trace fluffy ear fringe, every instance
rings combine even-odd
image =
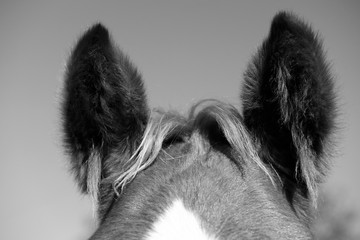
[[[87,31],[80,39],[73,50],[68,63],[64,86],[64,99],[62,109],[65,146],[71,156],[71,164],[77,180],[83,191],[92,193],[96,190],[100,180],[100,176],[105,177],[110,174],[108,169],[103,169],[110,165],[103,162],[106,157],[114,146],[119,146],[130,149],[136,138],[142,133],[148,117],[148,109],[141,76],[125,55],[112,44],[109,33],[105,27],[100,24],[96,24]]]
[[[335,97],[333,84],[328,65],[325,59],[320,40],[310,27],[291,13],[280,12],[273,19],[269,35],[262,45],[250,64],[245,74],[245,82],[242,93],[244,121],[248,129],[253,133],[260,148],[260,156],[267,162],[273,165],[283,177],[284,186],[289,198],[293,198],[292,185],[295,184],[304,195],[315,201],[317,194],[317,187],[322,178],[327,163],[324,156],[325,151],[330,141],[330,135],[334,130],[335,108]]]

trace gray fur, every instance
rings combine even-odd
[[[65,146],[70,155],[72,168],[81,189],[94,197],[98,207],[99,228],[90,239],[143,239],[156,220],[175,199],[181,199],[185,206],[197,215],[206,230],[219,239],[311,239],[310,225],[319,185],[323,180],[336,114],[333,81],[318,37],[309,26],[293,14],[282,12],[275,16],[268,36],[250,63],[245,75],[245,81],[241,97],[243,104],[243,114],[230,105],[214,101],[201,102],[192,108],[187,118],[174,113],[155,112],[150,115],[140,74],[123,53],[115,47],[106,28],[99,23],[91,28],[81,37],[70,58],[65,79],[63,111],[64,138]]]
[[[175,199],[181,199],[187,208],[198,214],[208,232],[221,239],[238,239],[245,236],[249,239],[268,238],[306,239],[310,237],[307,226],[297,218],[290,205],[282,196],[282,192],[277,190],[263,171],[252,159],[239,157],[239,153],[221,146],[214,146],[204,137],[206,132],[195,131],[187,141],[171,145],[162,150],[153,164],[145,170],[140,172],[133,181],[129,183],[112,207],[112,211],[105,217],[101,227],[94,235],[92,239],[102,239],[105,235],[110,239],[141,239],[151,228],[152,224],[157,218],[171,203]],[[218,147],[224,148],[218,152]]]

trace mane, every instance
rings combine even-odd
[[[151,165],[162,150],[166,153],[162,148],[163,144],[169,139],[173,137],[179,137],[200,135],[206,125],[211,122],[215,121],[222,132],[226,140],[237,155],[247,161],[250,160],[254,161],[259,168],[263,170],[275,187],[275,184],[271,173],[260,159],[255,148],[251,138],[242,122],[242,117],[236,108],[231,105],[215,100],[203,100],[193,106],[190,110],[188,118],[185,118],[176,113],[168,113],[158,110],[152,111],[150,118],[143,134],[141,142],[135,151],[125,163],[125,171],[120,174],[113,183],[113,189],[118,196],[127,185],[135,178],[137,174]],[[202,144],[196,141],[197,145]]]
[[[174,113],[165,113],[158,110],[154,110],[151,114],[140,143],[138,147],[130,157],[125,163],[125,171],[114,181],[113,186],[115,193],[119,195],[118,189],[123,190],[127,184],[133,180],[138,173],[148,167],[156,158],[159,154],[162,149],[163,144],[166,139],[170,136],[177,132],[181,132],[186,126],[186,120],[179,115]]]

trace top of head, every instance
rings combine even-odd
[[[82,191],[91,194],[97,203],[100,225],[92,239],[146,239],[162,239],[160,234],[152,234],[153,229],[158,229],[156,222],[189,213],[209,239],[267,238],[311,238],[309,224],[316,201],[319,183],[323,180],[336,113],[333,81],[318,37],[308,25],[291,13],[280,12],[273,19],[269,34],[246,69],[241,97],[243,108],[242,114],[232,106],[216,101],[203,101],[193,107],[188,117],[183,117],[177,114],[149,110],[141,76],[129,59],[113,44],[107,29],[100,24],[94,25],[80,38],[70,57],[65,78],[64,97],[62,110],[65,147],[71,157],[72,170]],[[180,225],[185,221],[174,221],[171,223]]]

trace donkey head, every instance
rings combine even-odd
[[[226,117],[225,111],[219,111],[215,114],[202,114],[189,120],[178,117],[164,134],[153,135],[153,145],[149,154],[155,158],[149,164],[135,166],[135,171],[144,170],[151,165],[159,152],[166,145],[176,145],[177,141],[173,136],[186,136],[190,139],[197,128],[201,134],[205,133],[211,146],[215,146],[214,142],[225,142],[223,150],[236,159],[236,154],[232,155],[231,149],[243,148],[243,152],[250,151],[232,136],[231,126],[246,137],[239,140],[248,139],[255,154],[248,154],[244,157],[260,159],[258,165],[263,167],[273,181],[269,191],[277,192],[293,213],[294,218],[308,229],[310,214],[316,201],[319,184],[322,182],[327,163],[326,159],[334,126],[335,104],[332,78],[318,37],[309,26],[292,14],[281,12],[274,17],[269,34],[251,61],[246,72],[241,98],[243,105],[242,117],[233,107],[228,115],[235,119],[229,128],[221,119]],[[131,195],[126,189],[133,177],[118,190],[118,179],[136,163],[132,163],[139,152],[139,147],[145,148],[145,139],[150,135],[152,123],[140,74],[130,61],[113,43],[105,27],[98,23],[89,29],[79,40],[70,57],[65,78],[64,99],[62,111],[65,146],[71,158],[72,171],[83,193],[90,193],[97,202],[99,217],[102,225],[111,211],[115,211],[117,202],[121,199]],[[175,130],[178,126],[182,127],[181,133]],[[292,231],[289,236],[296,236],[296,231]],[[130,206],[123,204],[122,209]],[[196,203],[196,196],[191,200]],[[183,137],[180,142],[186,142]],[[309,236],[305,234],[297,236]]]

